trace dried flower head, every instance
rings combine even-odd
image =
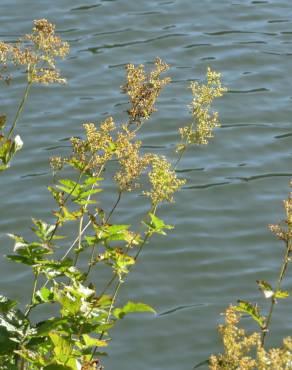
[[[224,349],[224,353],[217,355],[212,355],[209,360],[211,370],[223,370],[238,369],[247,370],[256,368],[256,360],[251,357],[251,352],[260,344],[260,337],[259,333],[254,333],[250,335],[247,335],[244,329],[238,328],[238,324],[241,316],[236,310],[234,306],[229,306],[225,314],[225,325],[220,325],[218,330],[222,337]]]
[[[184,185],[186,181],[182,179],[178,179],[175,172],[171,169],[171,165],[164,156],[152,155],[151,160],[151,164],[152,168],[148,175],[152,187],[151,191],[144,192],[144,194],[150,197],[152,202],[152,205],[155,206],[164,201],[172,202],[174,193],[183,185]]]
[[[99,129],[97,129],[94,123],[86,123],[83,125],[85,130],[86,136],[85,140],[78,138],[72,138],[71,141],[73,152],[72,156],[66,161],[70,164],[83,171],[87,170],[93,173],[97,173],[106,162],[112,158],[115,149],[114,140],[110,132],[115,130],[115,124],[111,116],[101,124]]]
[[[54,173],[61,170],[63,168],[64,162],[64,158],[63,160],[60,156],[57,156],[50,158],[50,165]]]
[[[7,73],[7,65],[10,53],[12,48],[11,45],[8,44],[1,41],[0,42],[0,80],[5,80],[3,81],[9,82],[10,77]]]
[[[193,95],[193,99],[189,107],[194,120],[190,125],[180,128],[179,132],[181,136],[182,143],[177,147],[178,151],[184,149],[189,144],[207,144],[209,139],[213,137],[213,129],[220,126],[218,112],[210,112],[211,106],[214,99],[223,95],[228,90],[222,86],[220,73],[215,72],[208,68],[207,73],[207,84],[202,84],[198,82],[192,82],[190,86]]]
[[[114,178],[118,185],[121,191],[130,191],[140,186],[138,180],[142,173],[147,167],[151,161],[151,157],[149,154],[141,155],[140,152],[141,142],[137,141],[133,143],[131,142],[129,137],[123,133],[119,133],[116,143],[116,153],[121,169],[115,174]]]
[[[224,348],[224,352],[221,354],[211,356],[209,360],[209,368],[212,370],[228,370],[232,369],[249,370],[265,370],[269,369],[286,370],[292,368],[292,340],[289,336],[283,340],[283,346],[278,348],[270,348],[269,350],[265,350],[261,343],[260,337],[260,333],[255,332],[249,335],[248,335],[244,329],[238,327],[241,316],[234,306],[229,306],[225,314],[225,325],[219,325],[219,333],[221,334]]]
[[[155,107],[154,105],[160,92],[164,86],[170,82],[170,78],[168,77],[160,79],[160,75],[169,69],[169,66],[159,58],[156,58],[154,62],[155,68],[148,74],[146,73],[143,64],[136,67],[132,64],[127,64],[127,83],[122,88],[123,92],[127,93],[130,99],[131,107],[128,111],[130,119],[130,123],[134,123],[140,125],[143,119],[149,119],[152,113],[156,111]]]
[[[12,51],[12,55],[11,57],[15,65],[20,66],[26,66],[28,74],[28,81],[32,83],[40,83],[44,84],[57,83],[66,83],[65,79],[61,77],[59,72],[56,68],[56,58],[59,57],[63,58],[69,53],[69,45],[67,42],[63,42],[61,38],[55,34],[55,25],[49,22],[45,19],[35,20],[33,29],[31,34],[27,34],[24,38],[20,39],[16,46],[13,46]]]
[[[269,225],[269,229],[280,239],[284,241],[287,241],[292,238],[292,192],[290,192],[288,199],[284,200],[284,202],[283,202],[286,215],[286,219],[282,222],[278,224],[275,224]],[[292,189],[292,181],[290,181],[290,186]]]

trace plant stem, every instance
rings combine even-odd
[[[105,223],[107,224],[115,210],[119,203],[121,199],[122,193],[121,189],[120,191],[119,189],[117,201],[115,203],[113,207],[109,213],[108,217],[106,219]]]
[[[33,286],[31,298],[30,304],[28,306],[25,312],[25,317],[27,318],[31,310],[34,306],[34,299],[37,287],[39,272],[37,271],[34,276]]]
[[[120,282],[119,280],[114,291],[113,297],[111,303],[106,320],[106,323],[108,323],[110,319],[111,313],[115,303],[119,290],[122,284],[121,280]],[[98,347],[96,347],[98,346],[94,347],[91,357],[91,361],[92,360],[96,352]],[[99,339],[100,341],[103,337],[105,333],[104,331],[100,334]]]
[[[176,168],[181,160],[187,149],[187,145],[186,144],[182,150],[181,150],[177,159],[174,165],[173,169],[176,170]]]
[[[9,132],[7,138],[10,139],[14,131],[21,113],[23,109],[29,93],[30,88],[32,84],[32,82],[30,81],[28,81],[22,98],[17,110],[15,117]]]
[[[275,290],[275,293],[281,289],[281,284],[286,272],[288,266],[289,260],[289,256],[292,250],[292,246],[291,241],[289,238],[286,242],[286,250],[282,265],[280,271]],[[266,337],[271,323],[272,316],[276,302],[276,300],[274,296],[271,298],[271,302],[268,315],[267,318],[266,324],[262,331],[261,342],[262,346],[264,346]]]

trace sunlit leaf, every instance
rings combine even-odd
[[[276,291],[274,296],[276,296],[274,297],[280,299],[284,299],[288,297],[289,297],[289,292],[287,291],[278,290],[279,291]]]
[[[137,303],[129,301],[124,307],[120,308],[116,308],[113,313],[116,318],[121,319],[127,314],[131,313],[144,312],[150,312],[156,314],[156,311],[150,306],[146,304],[142,303]]]
[[[243,312],[251,316],[260,326],[260,327],[264,327],[265,323],[265,318],[262,316],[261,315],[259,309],[257,305],[254,305],[249,302],[241,300],[239,300],[237,306],[235,306],[235,310],[240,311],[238,312]]]
[[[85,333],[82,337],[86,346],[91,347],[104,347],[108,345],[108,343],[107,341],[98,339],[90,336],[86,334]]]
[[[167,235],[166,234],[164,230],[171,229],[175,228],[171,225],[166,225],[163,220],[159,218],[155,215],[153,213],[149,213],[150,218],[150,222],[145,222],[145,223],[148,227],[151,234],[154,233],[158,233],[163,235]]]

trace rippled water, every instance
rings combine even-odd
[[[142,134],[146,145],[157,146],[159,152],[172,153],[177,128],[189,119],[186,105],[190,100],[189,80],[203,78],[207,65],[221,72],[230,92],[216,105],[224,125],[209,146],[191,150],[179,168],[188,181],[174,206],[164,206],[160,214],[176,226],[171,238],[155,238],[122,290],[121,303],[129,299],[146,302],[155,307],[159,314],[156,318],[146,315],[129,317],[118,325],[110,349],[110,357],[103,361],[107,369],[172,370],[191,369],[194,364],[206,359],[210,353],[220,350],[215,326],[222,320],[220,314],[228,304],[240,298],[259,300],[255,279],[274,280],[283,248],[270,234],[266,225],[282,218],[282,200],[287,196],[289,180],[292,176],[291,153],[292,124],[291,120],[292,74],[292,8],[290,0],[250,1],[175,0],[169,1],[140,0],[68,1],[1,0],[0,9],[1,18],[0,37],[10,42],[31,29],[31,20],[44,17],[56,23],[58,30],[71,44],[70,58],[61,64],[69,83],[66,87],[35,87],[18,130],[25,143],[24,149],[14,162],[12,169],[1,178],[1,237],[2,253],[8,253],[10,246],[4,233],[11,232],[27,235],[31,216],[45,218],[52,204],[45,185],[51,181],[47,157],[60,152],[66,153],[67,138],[81,133],[81,122],[99,121],[111,113],[117,121],[124,117],[126,98],[118,92],[124,78],[124,66],[127,62],[148,64],[158,55],[172,65],[171,74],[174,83],[161,95],[158,112]],[[9,264],[1,258],[1,291],[22,301],[29,295],[30,276],[26,269]],[[273,323],[274,343],[278,344],[282,336],[291,334],[290,303],[278,305]],[[12,115],[14,103],[19,100],[21,80],[17,81],[8,89],[1,90],[1,111]],[[141,213],[143,206],[135,207],[133,201],[121,203],[120,212],[127,223]],[[286,288],[292,284],[289,277]]]

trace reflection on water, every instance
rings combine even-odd
[[[189,369],[220,348],[215,330],[224,307],[239,298],[257,300],[256,278],[273,281],[281,250],[265,226],[282,218],[282,199],[286,198],[291,171],[291,85],[292,25],[290,0],[248,1],[242,2],[202,0],[148,1],[75,1],[73,6],[70,0],[53,1],[44,6],[44,2],[13,0],[2,0],[0,7],[1,15],[0,38],[10,41],[29,31],[33,19],[45,17],[54,22],[71,45],[71,55],[61,66],[70,84],[64,87],[35,87],[18,130],[25,143],[22,155],[18,155],[11,170],[1,178],[1,243],[3,255],[10,250],[5,234],[9,231],[27,235],[31,217],[47,219],[52,206],[45,186],[50,182],[48,156],[67,153],[68,137],[81,135],[81,123],[102,120],[107,113],[121,121],[125,118],[126,100],[119,90],[124,78],[124,67],[127,62],[148,64],[158,55],[171,65],[172,85],[162,94],[156,114],[141,133],[145,147],[171,154],[177,139],[177,127],[189,121],[187,105],[190,101],[189,81],[202,79],[208,66],[222,72],[224,83],[229,86],[229,92],[217,105],[223,125],[209,146],[190,150],[178,169],[188,182],[177,198],[176,205],[162,207],[161,214],[168,223],[176,225],[171,237],[154,239],[121,292],[121,304],[129,299],[146,302],[161,313],[157,317],[129,317],[117,327],[110,349],[110,358],[103,360],[107,369],[145,369],[174,370]],[[2,277],[1,291],[21,301],[30,293],[30,277],[26,270],[9,264],[2,258],[0,262]],[[275,341],[291,332],[289,304],[277,309],[275,315]],[[21,82],[18,78],[9,89],[1,89],[1,113],[13,114],[11,105],[19,99]],[[130,223],[142,210],[122,202],[119,213]]]

